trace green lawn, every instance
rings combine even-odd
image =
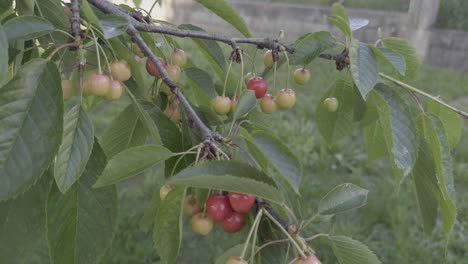
[[[432,234],[427,235],[423,232],[413,184],[409,178],[401,186],[399,193],[391,169],[386,160],[367,165],[365,151],[360,131],[356,131],[333,146],[327,146],[314,125],[314,114],[317,101],[329,86],[336,73],[333,63],[326,61],[317,61],[309,66],[312,76],[312,83],[302,87],[294,86],[298,97],[297,105],[292,111],[273,114],[270,118],[271,129],[288,143],[290,147],[302,160],[305,169],[302,188],[304,207],[308,215],[312,214],[319,199],[335,186],[344,182],[351,182],[370,190],[368,205],[360,209],[336,216],[331,225],[317,226],[315,231],[347,235],[363,242],[376,252],[384,263],[464,263],[468,256],[468,249],[466,245],[468,238],[468,191],[468,127],[468,122],[464,122],[464,132],[462,141],[454,153],[456,160],[454,166],[459,216],[446,253],[440,223]],[[120,185],[121,212],[118,230],[114,244],[102,263],[157,263],[157,255],[152,247],[152,235],[141,230],[139,223],[152,194],[161,183],[161,169],[156,169],[151,173]],[[462,102],[461,98],[468,97],[468,76],[462,73],[426,67],[408,82],[431,93],[439,93],[445,100]],[[243,234],[232,236],[218,231],[207,237],[194,236],[187,226],[187,234],[178,263],[212,263],[214,259],[209,259],[206,252],[214,253],[220,255],[224,250],[215,241],[230,239],[233,245],[242,241]],[[101,106],[95,112],[95,120],[105,120],[109,122],[126,101],[122,101],[118,104],[114,103]],[[311,243],[323,263],[337,263],[327,243],[319,240]],[[278,86],[284,85],[285,76],[284,69],[280,69],[278,75]],[[196,51],[189,51],[190,56],[197,57]],[[97,127],[98,135],[102,133],[103,127]],[[187,260],[187,256],[192,256],[192,260]]]

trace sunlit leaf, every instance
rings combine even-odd
[[[367,201],[367,195],[369,191],[365,189],[359,187],[353,184],[347,183],[337,186],[323,197],[319,203],[318,212],[323,215],[326,215],[339,213],[364,206]]]
[[[358,41],[354,41],[350,49],[350,57],[351,69],[351,73],[355,83],[363,98],[366,99],[367,95],[374,87],[377,83],[378,79],[378,65],[371,48],[366,44]]]

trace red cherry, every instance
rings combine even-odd
[[[206,203],[206,208],[208,213],[213,219],[215,221],[221,222],[228,218],[232,213],[232,209],[227,196],[221,195],[210,195]]]
[[[300,258],[293,262],[293,264],[321,264],[320,260],[316,257],[316,256],[313,255],[309,256],[305,259]]]
[[[236,256],[231,256],[227,261],[225,264],[247,264],[249,263],[245,260],[240,259],[240,257]]]
[[[264,97],[267,91],[267,82],[261,77],[255,77],[257,78],[252,78],[248,81],[247,86],[248,89],[253,90],[255,91],[255,95],[257,99]]]
[[[275,99],[272,95],[267,94],[261,99],[260,104],[261,111],[268,114],[275,112],[277,109],[277,105]]]
[[[151,60],[151,59],[148,58],[146,64],[146,68],[148,73],[153,76],[157,77],[161,77],[161,73],[159,71],[156,67]],[[160,63],[164,67],[166,67],[166,64],[164,60],[165,59],[159,58],[158,59]]]
[[[255,201],[256,196],[241,193],[233,192],[229,192],[228,195],[229,201],[234,211],[241,213],[248,213],[253,206]]]
[[[245,214],[236,212],[232,212],[232,214],[227,218],[223,221],[221,223],[222,226],[225,231],[229,233],[234,233],[239,231],[243,228],[246,219]]]

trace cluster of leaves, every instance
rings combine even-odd
[[[216,115],[211,106],[211,98],[216,96],[226,75],[226,57],[217,41],[206,39],[192,39],[213,72],[196,67],[197,62],[189,59],[179,86],[201,120],[213,130],[222,133],[225,127],[230,129],[225,141],[214,143],[216,155],[199,159],[200,151],[205,149],[203,139],[183,114],[180,122],[175,123],[162,113],[168,104],[167,96],[159,92],[164,83],[146,74],[144,65],[134,58],[131,39],[126,33],[129,21],[122,17],[103,13],[85,0],[81,1],[81,14],[87,28],[97,34],[97,38],[85,38],[79,50],[63,49],[59,45],[67,43],[70,21],[59,0],[30,1],[7,1],[7,10],[1,12],[0,41],[0,120],[2,129],[0,138],[0,257],[12,263],[33,261],[63,263],[94,263],[100,260],[111,243],[118,208],[116,184],[137,175],[158,164],[164,163],[166,182],[176,186],[162,202],[156,194],[145,213],[143,224],[147,230],[153,225],[154,245],[164,263],[173,263],[178,256],[183,234],[181,209],[186,192],[194,192],[200,201],[204,201],[209,190],[230,191],[251,194],[267,201],[281,216],[292,221],[302,216],[299,200],[299,186],[303,178],[302,165],[289,147],[263,126],[264,116],[258,109],[254,93],[244,89],[232,114],[225,116]],[[334,80],[324,98],[334,96],[340,103],[336,112],[328,112],[321,106],[317,107],[316,124],[325,140],[332,144],[356,128],[363,129],[369,161],[388,157],[392,163],[397,181],[401,182],[410,176],[415,185],[425,228],[429,231],[435,226],[439,207],[447,240],[456,218],[456,208],[453,202],[453,180],[450,151],[459,141],[461,124],[458,116],[436,101],[429,101],[423,112],[411,104],[397,91],[393,80],[403,79],[416,71],[419,64],[415,49],[404,40],[395,38],[381,38],[376,46],[360,42],[351,34],[366,23],[349,19],[342,5],[334,5],[329,20],[343,32],[344,41],[339,41],[328,32],[306,33],[294,43],[295,50],[290,59],[290,64],[306,66],[326,51],[343,50],[344,58],[349,58],[349,66],[338,80]],[[83,60],[96,61],[97,43],[105,48],[103,56],[126,60],[132,69],[132,78],[125,82],[128,104],[112,122],[103,135],[96,135],[89,115],[94,106],[107,103],[78,95],[76,102],[64,104],[60,76],[67,67]],[[308,219],[300,219],[298,229],[330,220],[334,214],[364,206],[368,191],[351,184],[342,184],[333,189],[320,201],[316,215]],[[365,245],[348,237],[326,234],[340,263],[379,263],[378,259]],[[250,32],[240,16],[223,0],[198,0],[201,4],[230,23],[246,37],[250,37]],[[146,43],[157,56],[165,58],[171,49],[180,47],[177,40],[168,35],[140,32]],[[290,255],[288,245],[277,247],[264,247],[259,253],[255,263],[276,263],[274,259]],[[281,226],[273,227],[271,218],[260,232],[258,244],[252,246],[254,250],[265,242],[281,238]],[[223,263],[232,255],[239,255],[250,242],[228,249],[216,262]],[[389,66],[393,77],[379,72],[379,66]],[[180,29],[203,30],[193,25],[180,25]],[[79,73],[71,72],[69,77],[79,84]],[[133,11],[130,6],[120,5],[124,10]],[[262,74],[267,79],[270,72],[267,68]]]

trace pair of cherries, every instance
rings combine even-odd
[[[251,195],[241,193],[233,192],[229,192],[228,195],[214,194],[209,197],[206,203],[206,208],[208,213],[212,218],[215,221],[219,222],[225,231],[229,233],[234,233],[240,231],[243,227],[245,223],[246,218],[245,214],[250,211],[254,204],[256,197]]]

